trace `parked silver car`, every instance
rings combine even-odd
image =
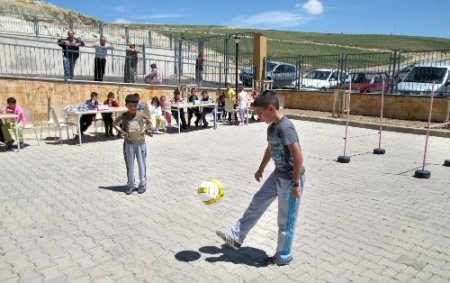
[[[295,65],[284,62],[278,61],[268,61],[266,67],[266,73],[265,80],[273,80],[273,88],[281,88],[288,87],[291,83],[297,79],[297,69]],[[239,77],[243,84],[247,86],[252,86],[253,78],[253,66],[247,66],[242,68]]]

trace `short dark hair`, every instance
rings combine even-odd
[[[270,90],[266,90],[262,92],[255,98],[253,105],[255,107],[261,107],[266,108],[271,105],[273,105],[278,111],[279,109],[279,99],[275,91]]]
[[[181,94],[179,89],[178,88],[174,90],[174,95]]]
[[[98,96],[98,93],[96,92],[91,92],[90,97],[91,95],[91,99],[93,96]]]
[[[126,96],[125,101],[127,103],[138,103],[139,101],[135,94],[130,94]]]
[[[7,103],[11,103],[15,104],[16,103],[16,99],[14,97],[10,97],[7,99]]]

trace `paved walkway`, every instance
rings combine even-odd
[[[420,167],[423,154],[424,136],[390,132],[383,134],[386,155],[376,157],[371,153],[378,140],[376,130],[350,127],[347,153],[352,156],[350,164],[339,164],[334,161],[342,152],[344,127],[337,125],[295,120],[295,125],[300,133],[307,171],[307,181],[302,201],[295,240],[294,263],[285,267],[260,267],[259,260],[266,255],[272,255],[276,244],[276,202],[271,206],[249,235],[241,250],[237,252],[222,245],[214,230],[225,228],[240,216],[261,184],[252,179],[265,147],[265,124],[256,122],[244,127],[220,125],[217,131],[208,129],[179,134],[169,133],[147,138],[149,190],[144,194],[126,196],[123,192],[126,179],[121,140],[90,137],[81,147],[74,144],[55,145],[49,140],[38,147],[33,141],[20,153],[6,151],[0,146],[0,282],[275,282],[387,282],[448,282],[450,278],[450,168],[441,165],[450,156],[450,141],[444,138],[430,136],[427,169],[431,171],[431,179],[423,180],[412,177],[415,169]],[[225,188],[225,197],[216,206],[202,206],[195,193],[200,181],[209,177],[219,178]],[[265,177],[273,167],[269,165]]]

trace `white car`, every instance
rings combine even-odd
[[[397,84],[396,89],[398,92],[425,95],[430,95],[433,87],[433,81],[434,83],[434,91],[436,95],[446,95],[450,94],[450,64],[449,60],[444,62],[438,62],[419,64],[413,67],[405,78],[401,82]]]
[[[303,77],[299,83],[301,88],[310,88],[322,90],[326,90],[334,87],[340,83],[345,81],[348,75],[347,73],[332,69],[314,69]]]

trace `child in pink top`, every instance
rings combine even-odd
[[[169,102],[163,94],[160,98],[160,105],[162,112],[162,114],[165,118],[166,122],[166,126],[170,126],[171,124],[171,116],[170,107],[171,105],[170,100]],[[169,109],[169,111],[166,110]]]
[[[7,106],[5,110],[6,111],[0,110],[3,113],[10,114],[14,114],[18,115],[17,123],[18,135],[16,138],[20,144],[20,147],[23,147],[23,127],[26,122],[24,114],[22,108],[16,104],[17,100],[13,97],[9,97],[7,100]],[[4,121],[1,127],[2,134],[8,149],[11,149],[14,142],[9,132],[9,129],[13,129],[14,134],[16,132],[16,128],[14,128],[14,121],[8,119],[7,121]]]

